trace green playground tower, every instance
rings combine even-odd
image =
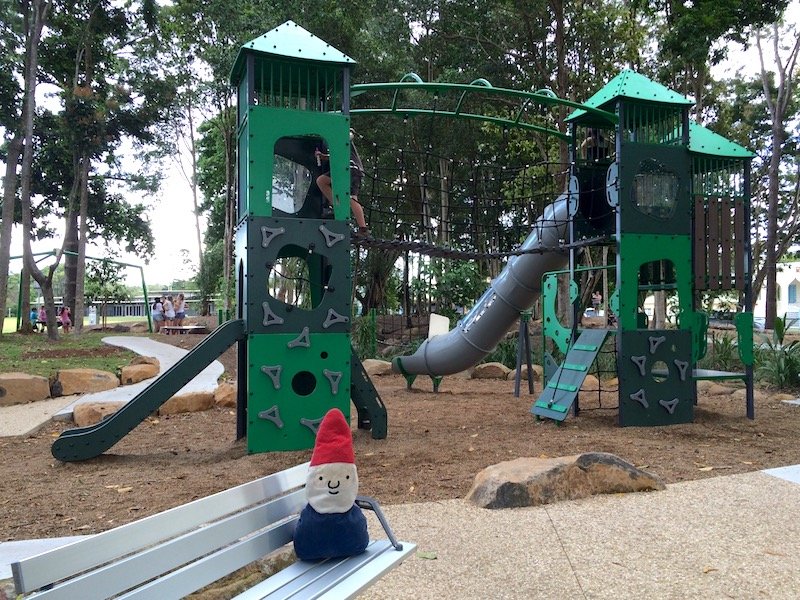
[[[578,249],[571,249],[569,272],[574,313],[573,326],[545,325],[545,330],[565,355],[560,364],[550,356],[545,358],[548,386],[532,409],[532,413],[562,421],[572,407],[577,412],[578,389],[607,336],[615,336],[619,403],[618,423],[624,426],[652,426],[692,422],[697,398],[697,381],[704,379],[741,379],[746,383],[746,415],[753,419],[752,364],[752,303],[749,228],[749,170],[752,153],[688,119],[691,100],[628,69],[619,74],[585,103],[617,115],[613,122],[579,109],[569,116],[572,138],[570,237],[572,243],[599,237],[616,250],[616,265],[609,265],[615,286],[608,305],[617,319],[615,328],[600,332],[580,327],[582,308],[578,299],[587,297],[579,287]],[[697,369],[697,362],[705,355],[708,315],[698,309],[700,294],[710,290],[716,292],[737,291],[741,308],[736,320],[739,353],[745,367],[741,374]],[[670,294],[676,314],[675,328],[652,330],[642,309],[645,296],[660,291]],[[556,285],[545,280],[545,309],[555,306]]]
[[[356,62],[290,20],[241,47],[230,75],[237,92],[238,154],[238,199],[236,245],[238,316],[245,323],[246,339],[239,352],[238,437],[247,436],[248,452],[313,448],[317,427],[327,410],[337,407],[349,418],[351,395],[358,411],[359,428],[372,428],[373,437],[386,437],[386,412],[350,345],[351,291],[349,209],[350,120],[349,115],[350,72]],[[316,184],[317,177],[329,170],[333,193],[333,217],[321,219],[324,198]],[[314,150],[325,150],[329,155],[328,165],[318,161]]]

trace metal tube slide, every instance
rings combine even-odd
[[[542,249],[542,253],[521,254],[511,258],[502,272],[492,283],[477,303],[451,331],[425,340],[413,355],[396,357],[392,364],[394,372],[409,375],[425,374],[433,376],[441,376],[460,372],[475,365],[495,348],[522,311],[529,308],[541,292],[541,280],[545,273],[562,268],[567,259],[567,252],[560,247],[567,231],[568,219],[568,202],[566,192],[546,208],[522,246],[522,250]]]

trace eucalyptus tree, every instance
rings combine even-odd
[[[6,290],[8,285],[11,237],[15,214],[16,195],[18,187],[17,174],[23,143],[23,131],[21,127],[21,98],[22,90],[19,83],[23,71],[18,50],[24,48],[25,44],[21,14],[8,3],[1,3],[0,8],[0,127],[4,132],[4,146],[2,150],[2,158],[5,163],[5,172],[3,180],[2,213],[0,220],[0,335],[2,335],[4,318],[6,313]]]
[[[86,244],[92,237],[119,234],[121,225],[131,250],[149,252],[152,248],[152,236],[143,218],[134,219],[129,226],[122,220],[111,218],[107,210],[109,205],[122,208],[121,216],[130,215],[121,201],[121,189],[155,189],[158,173],[147,173],[148,151],[159,155],[156,125],[164,120],[164,111],[172,96],[172,85],[159,74],[157,48],[158,37],[154,29],[156,4],[153,0],[121,4],[108,0],[58,1],[54,4],[47,35],[42,43],[41,80],[57,88],[58,109],[53,115],[57,137],[70,163],[61,178],[47,181],[50,193],[64,198],[59,209],[64,217],[67,278],[65,304],[72,306],[76,328],[82,328],[83,292]],[[138,151],[136,165],[124,165],[119,151],[126,141]],[[43,162],[43,171],[50,166]],[[134,213],[143,213],[140,206]]]

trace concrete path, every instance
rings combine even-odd
[[[43,401],[4,407],[0,407],[0,437],[27,435],[35,431],[51,419],[62,420],[71,420],[74,406],[88,402],[102,402],[129,401],[154,380],[150,379],[133,385],[121,386],[112,390],[78,396],[62,397]],[[156,357],[160,363],[160,372],[164,372],[184,356],[189,351],[145,337],[119,336],[103,337],[103,343],[128,349],[140,355]],[[215,361],[179,391],[178,394],[199,391],[214,391],[217,386],[217,381],[224,371],[223,365],[219,361]]]
[[[161,373],[173,366],[176,362],[186,355],[189,351],[145,337],[118,336],[102,338],[103,343],[128,349],[140,355],[154,357],[159,360]],[[123,386],[103,392],[83,395],[56,413],[55,419],[71,420],[74,406],[89,402],[98,402],[129,401],[152,382],[152,378],[135,384]],[[224,371],[223,365],[219,361],[215,361],[179,391],[177,395],[191,392],[214,391],[217,386],[217,381]]]
[[[796,517],[800,499],[800,465],[778,469],[674,484],[659,492],[608,495],[526,509],[490,510],[478,508],[463,500],[384,506],[384,510],[398,538],[418,543],[418,554],[369,588],[360,598],[376,600],[501,599],[617,599],[756,598],[791,599],[800,597],[800,521]],[[0,544],[0,579],[10,576],[9,562],[41,551],[41,540]],[[378,538],[384,534],[370,515],[371,536]],[[64,538],[47,543],[66,543]]]

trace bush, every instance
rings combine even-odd
[[[739,358],[737,345],[733,336],[714,333],[711,339],[711,346],[705,357],[698,362],[702,368],[715,370],[730,371],[738,371],[744,369]]]
[[[796,321],[794,320],[787,322],[786,315],[782,318],[776,318],[771,338],[764,338],[764,344],[757,348],[755,355],[755,373],[757,378],[779,389],[793,389],[800,386],[800,345],[797,340],[785,344],[785,333]]]

